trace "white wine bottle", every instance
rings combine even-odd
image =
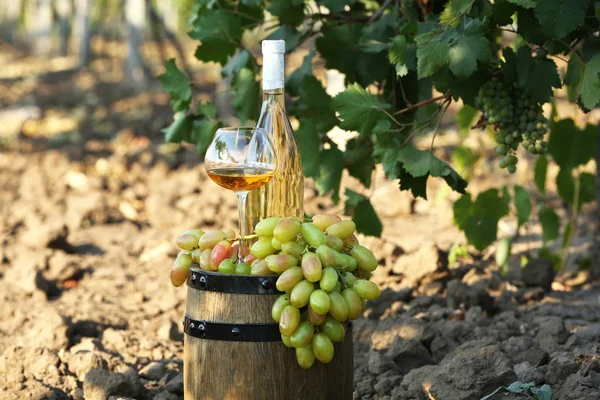
[[[253,227],[263,218],[274,216],[295,216],[302,218],[304,214],[303,207],[304,178],[300,153],[296,139],[285,111],[284,84],[284,68],[285,40],[264,40],[262,44],[263,62],[263,101],[257,127],[263,128],[272,142],[277,160],[275,172],[273,179],[262,187],[249,193],[247,201],[246,215],[248,224]]]

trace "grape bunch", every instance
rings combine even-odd
[[[259,238],[252,246],[252,254],[258,258],[252,264],[252,271],[279,275],[275,286],[283,293],[275,302],[272,308],[272,318],[278,323],[283,343],[288,347],[295,348],[297,362],[304,369],[311,368],[316,359],[323,363],[329,363],[334,355],[333,342],[343,342],[346,333],[343,321],[357,319],[363,312],[365,301],[379,298],[380,288],[368,279],[377,266],[377,259],[368,249],[360,245],[354,233],[356,227],[353,221],[342,221],[337,215],[315,215],[310,222],[302,222],[294,217],[279,218],[273,217],[262,220],[256,226],[255,231]]]
[[[216,271],[226,274],[235,274],[248,275],[252,272],[249,264],[257,258],[252,255],[247,256],[244,262],[236,263],[238,255],[239,243],[231,244],[235,241],[238,240],[234,231],[230,229],[223,231],[216,230],[204,232],[201,230],[187,230],[177,237],[176,243],[180,250],[174,263],[171,269],[171,282],[176,287],[183,285],[187,279],[190,266],[199,266],[200,269],[208,271]]]
[[[496,77],[482,85],[475,101],[476,106],[483,110],[483,115],[489,124],[493,125],[496,131],[495,137],[497,154],[504,156],[499,163],[500,168],[505,168],[511,173],[515,173],[518,160],[516,154],[519,144],[532,154],[542,154],[547,147],[547,143],[543,139],[547,131],[546,125],[547,121],[543,114],[542,105],[530,96],[513,85],[508,85]]]

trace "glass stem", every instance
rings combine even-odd
[[[238,261],[243,262],[245,258],[250,252],[248,239],[244,239],[248,234],[247,230],[246,211],[246,199],[249,191],[237,191],[236,194],[238,198],[239,222],[239,230],[240,236],[238,254]]]

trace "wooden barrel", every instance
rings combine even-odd
[[[192,268],[188,280],[188,290],[184,330],[185,334],[184,353],[184,388],[186,400],[204,399],[209,400],[233,399],[280,400],[348,400],[353,398],[353,368],[352,331],[348,328],[344,342],[335,344],[334,358],[328,365],[316,361],[312,369],[304,370],[297,364],[294,349],[288,348],[282,343],[277,324],[271,319],[271,307],[280,294],[275,287],[276,277],[266,277],[231,275],[223,275]]]

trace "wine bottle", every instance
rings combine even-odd
[[[284,68],[285,40],[264,40],[262,44],[263,62],[263,101],[257,127],[263,128],[272,142],[277,160],[275,172],[273,179],[262,187],[249,193],[247,201],[247,221],[252,227],[263,218],[274,216],[295,216],[302,218],[304,214],[303,208],[304,178],[299,148],[285,110],[284,85]]]

